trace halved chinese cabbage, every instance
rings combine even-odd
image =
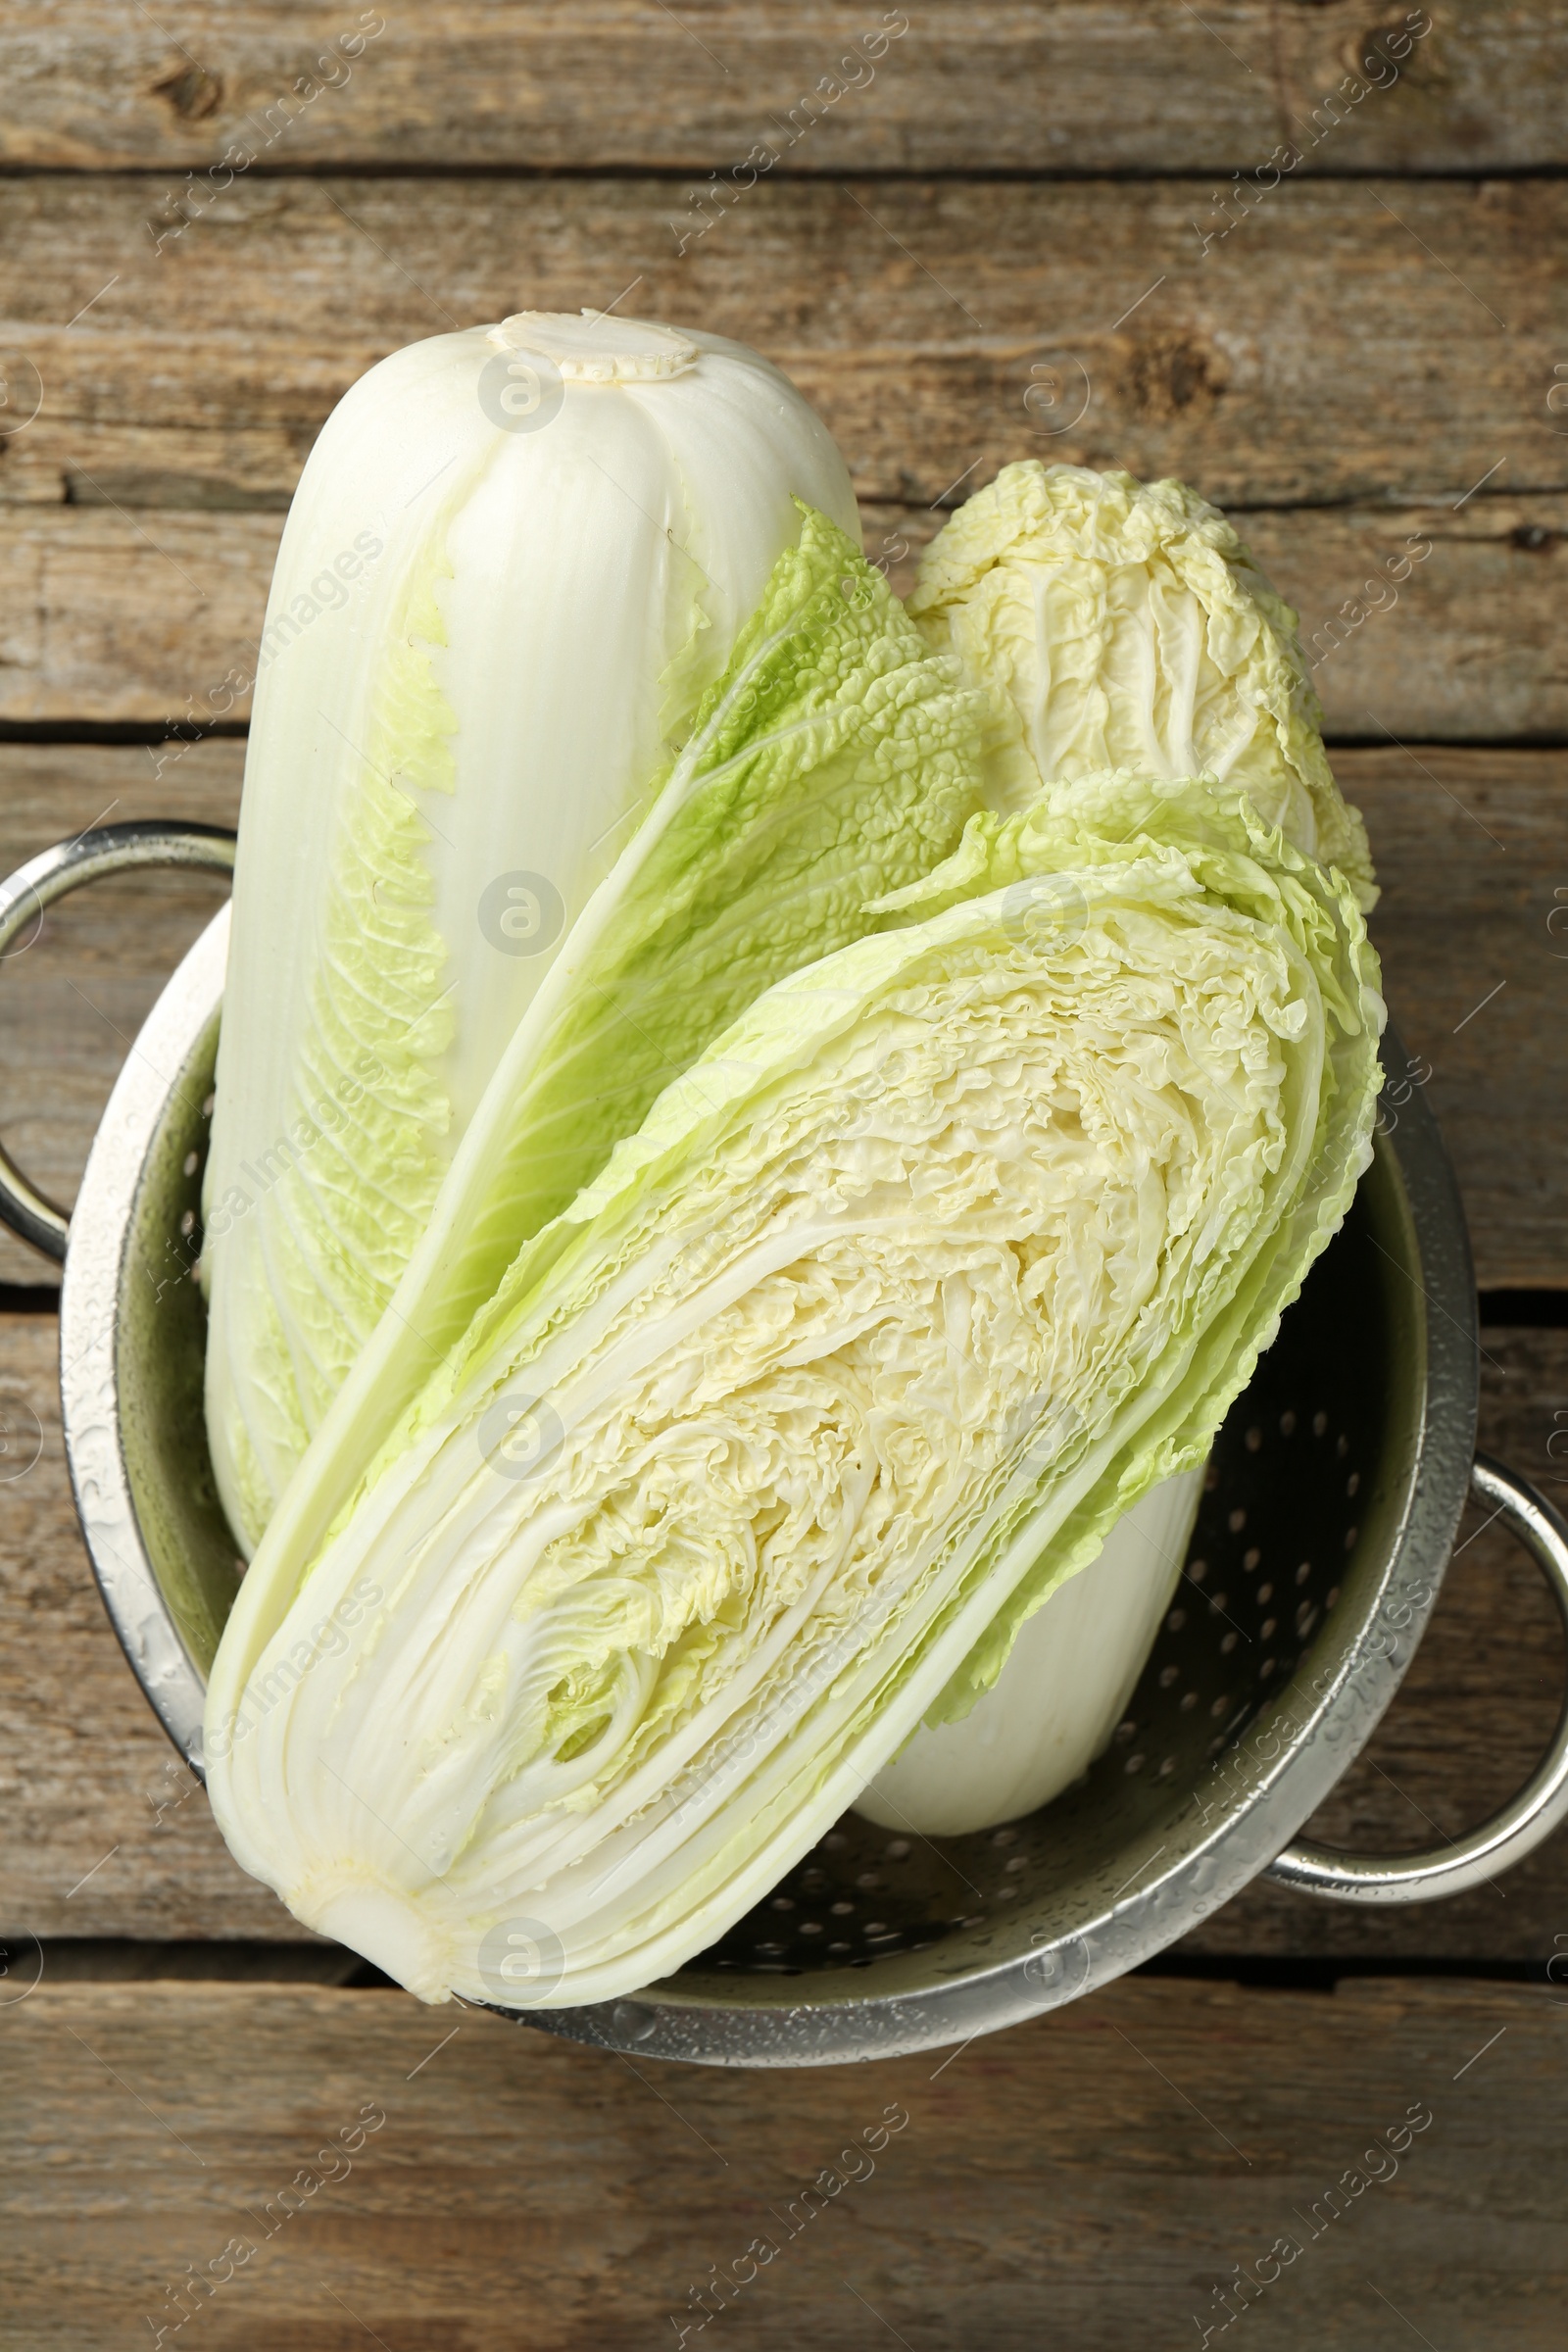
[[[997,695],[989,784],[996,807],[1012,809],[1032,800],[1042,785],[1120,766],[1173,778],[1207,772],[1242,789],[1294,845],[1348,875],[1365,911],[1377,898],[1361,816],[1341,799],[1318,730],[1321,712],[1300,647],[1297,613],[1276,594],[1223,514],[1174,478],[1143,485],[1129,474],[1033,462],[1011,464],[963,504],[926,551],[908,608],[932,644],[957,654],[968,678]]]
[[[210,1682],[206,1749],[213,1808],[237,1858],[312,1927],[361,1951],[420,1995],[561,2007],[627,1993],[689,1960],[779,1880],[924,1719],[958,1716],[997,1678],[1018,1629],[1151,1487],[1194,1465],[1345,1209],[1369,1154],[1382,1001],[1354,896],[1222,786],[1113,774],[1061,789],[1014,817],[976,816],[958,853],[890,910],[907,927],[863,938],[771,987],[664,1093],[592,1184],[533,1239],[384,1447],[323,1546],[265,1544],[242,1588]]]

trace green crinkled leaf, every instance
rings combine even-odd
[[[1322,714],[1301,648],[1296,612],[1276,594],[1227,518],[1186,484],[1032,461],[1009,465],[960,508],[925,552],[908,607],[933,644],[956,654],[968,677],[992,696],[987,783],[996,805],[1008,810],[1032,800],[1041,786],[1123,767],[1179,778],[1207,771],[1246,793],[1290,841],[1348,877],[1365,911],[1377,898],[1364,825],[1337,789],[1319,732]]]

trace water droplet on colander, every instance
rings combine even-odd
[[[641,2003],[631,2000],[621,2000],[615,2004],[612,2014],[612,2025],[617,2034],[636,2042],[646,2041],[656,2033],[659,2021],[656,2013]]]

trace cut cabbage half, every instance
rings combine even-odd
[[[1201,780],[1088,779],[1006,821],[976,817],[948,864],[883,904],[906,927],[863,938],[769,988],[663,1095],[592,1184],[532,1240],[360,1481],[324,1543],[292,1547],[270,1532],[243,1585],[210,1679],[206,1750],[213,1808],[235,1854],[311,1927],[352,1945],[420,1995],[561,2007],[625,1994],[686,1962],[770,1890],[922,1722],[958,1718],[999,1676],[1020,1628],[1151,1488],[1202,1462],[1215,1428],[1346,1208],[1370,1149],[1382,1006],[1363,922],[1349,888],[1290,847],[1240,796]]]

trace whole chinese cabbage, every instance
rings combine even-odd
[[[610,318],[526,315],[399,351],[353,387],[318,440],[289,518],[272,586],[243,799],[202,1256],[211,1308],[206,1408],[219,1488],[236,1535],[250,1552],[354,1368],[358,1442],[371,1446],[538,1225],[564,1206],[674,1073],[762,986],[858,930],[860,901],[943,856],[971,801],[973,709],[858,555],[854,496],[829,435],[786,378],[756,355],[717,338]],[[486,1097],[504,1060],[509,1096]]]
[[[925,553],[908,606],[933,645],[956,652],[967,676],[997,697],[989,790],[998,808],[1014,808],[1049,783],[1124,765],[1172,778],[1207,772],[1242,789],[1296,846],[1347,874],[1366,910],[1377,897],[1363,824],[1338,792],[1317,727],[1321,713],[1307,674],[1294,611],[1273,591],[1226,517],[1179,480],[1141,484],[1128,474],[1028,462],[1009,465],[959,509]]]
[[[1345,1209],[1369,1153],[1382,1008],[1362,918],[1349,887],[1290,846],[1242,794],[1210,782],[1116,774],[1062,785],[1013,815],[977,814],[947,864],[881,902],[891,923],[770,986],[666,1089],[594,1180],[533,1237],[382,1447],[325,1540],[265,1543],[240,1592],[210,1681],[206,1748],[212,1803],[233,1852],[309,1925],[357,1948],[421,1995],[562,2006],[628,1993],[692,1957],[777,1882],[922,1722],[960,1716],[997,1678],[1019,1628],[1151,1488],[1194,1466]]]

